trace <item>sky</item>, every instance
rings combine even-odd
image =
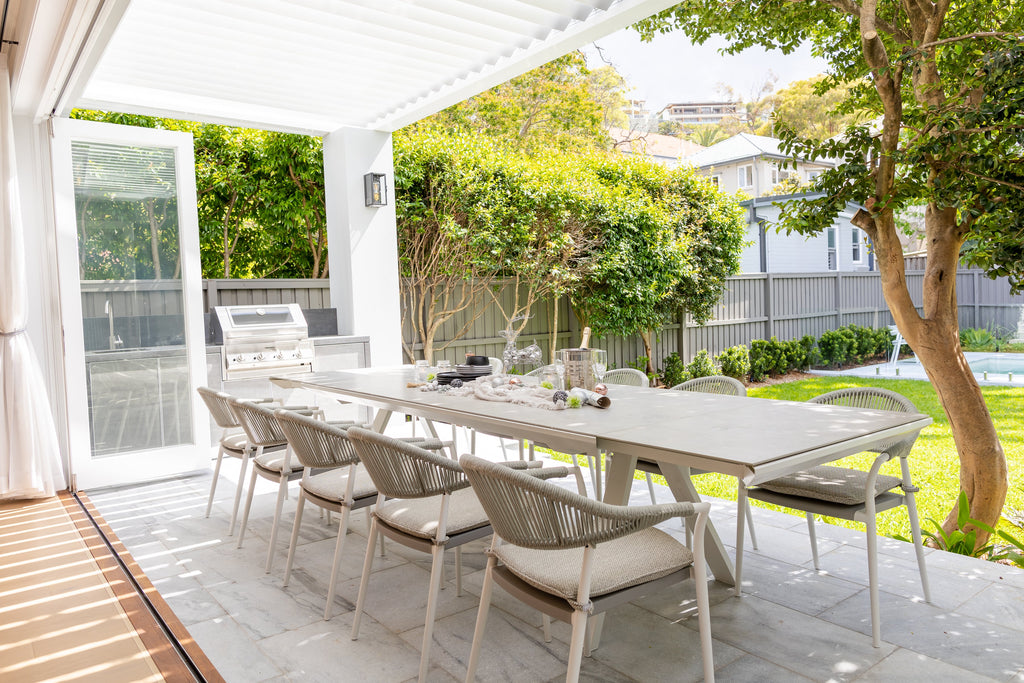
[[[805,79],[825,71],[825,61],[811,56],[809,48],[785,56],[780,52],[751,48],[738,55],[721,56],[718,51],[727,42],[713,39],[701,46],[693,45],[682,32],[658,35],[649,43],[642,42],[637,32],[627,28],[596,41],[605,61],[615,66],[633,88],[627,97],[646,100],[648,111],[656,112],[670,102],[719,100],[721,96],[717,89],[719,82],[731,86],[741,99],[751,99],[772,72],[777,76],[776,91],[795,81]],[[593,44],[584,49],[591,67],[604,65]]]

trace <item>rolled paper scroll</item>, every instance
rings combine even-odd
[[[611,402],[610,398],[582,388],[576,387],[569,391],[571,396],[576,396],[585,404],[594,406],[600,408],[606,408],[610,406]]]

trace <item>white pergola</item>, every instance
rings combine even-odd
[[[27,332],[41,365],[63,452],[75,434],[68,422],[66,355],[82,351],[64,347],[59,280],[78,276],[58,269],[50,145],[53,118],[65,117],[74,108],[92,108],[323,136],[332,303],[339,310],[339,334],[369,335],[373,364],[393,364],[401,360],[396,228],[393,206],[369,210],[363,203],[362,175],[372,170],[393,178],[391,132],[672,5],[674,0],[0,0],[6,20],[0,73],[9,78],[16,159],[15,173],[23,216],[28,306]]]

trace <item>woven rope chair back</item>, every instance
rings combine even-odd
[[[207,406],[214,420],[218,426],[224,429],[239,427],[240,424],[231,409],[230,400],[232,398],[229,394],[211,389],[207,387],[198,387],[197,390],[204,402]]]
[[[326,423],[288,410],[278,409],[274,414],[280,428],[296,456],[305,468],[335,468],[345,466],[358,462],[358,457],[352,444],[346,436],[344,431]]]
[[[886,389],[865,387],[859,387],[833,391],[810,399],[808,403],[908,413],[914,413],[919,412],[912,402],[904,396]],[[878,445],[869,451],[873,452],[889,452],[891,456],[907,457],[917,435],[908,438],[898,439]],[[894,447],[898,443],[900,447]]]
[[[739,381],[730,377],[720,375],[692,379],[672,387],[673,390],[686,391],[722,395],[743,396],[747,395],[746,387]]]
[[[631,368],[622,368],[607,371],[602,381],[606,384],[612,384],[633,386],[646,387],[650,387],[650,381],[646,374],[638,370]]]
[[[496,533],[505,541],[523,547],[538,549],[556,549],[573,548],[619,536],[633,528],[640,529],[640,519],[626,507],[621,514],[609,514],[608,506],[555,485],[501,465],[469,455],[462,455],[460,462]],[[598,515],[598,507],[603,508]]]
[[[232,397],[229,401],[232,410],[238,421],[245,432],[252,446],[257,447],[261,446],[265,447],[279,445],[286,443],[286,439],[271,409],[251,402]]]
[[[358,428],[349,428],[346,433],[353,444],[360,460],[372,479],[377,490],[388,498],[423,498],[444,494],[465,487],[467,480],[456,462],[444,456],[429,452],[415,446],[375,432]]]

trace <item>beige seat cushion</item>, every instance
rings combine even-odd
[[[240,457],[244,450],[247,442],[247,438],[244,432],[228,434],[224,437],[221,442],[224,447],[228,450]],[[284,448],[286,445],[273,446],[265,447],[264,452],[276,451]]]
[[[867,473],[859,470],[828,466],[817,466],[801,472],[771,480],[760,485],[764,489],[781,494],[810,498],[845,505],[854,505],[863,504],[866,499]],[[875,486],[876,496],[901,485],[901,478],[879,474],[876,479]]]
[[[693,556],[690,550],[666,533],[654,528],[648,529],[596,546],[590,596],[595,597],[661,578],[692,564]],[[510,544],[500,544],[496,550],[496,555],[512,573],[531,585],[545,592],[570,600],[577,599],[584,549],[544,550],[526,548]]]
[[[302,488],[315,496],[334,501],[341,501],[344,497],[348,481],[349,466],[335,468],[312,476],[301,483]],[[372,481],[365,469],[357,466],[355,472],[355,483],[352,496],[356,499],[362,498],[376,494],[376,490]]]
[[[281,472],[283,467],[286,453],[289,455],[289,464],[291,472],[301,472],[303,468],[301,461],[289,450],[276,450],[271,452],[265,452],[259,456],[253,459],[254,463],[261,468],[275,472]]]
[[[386,524],[414,536],[429,539],[436,535],[441,507],[441,496],[415,499],[391,499],[377,506],[375,514]],[[451,535],[488,525],[489,521],[474,491],[470,487],[452,493],[448,514],[447,535]]]

